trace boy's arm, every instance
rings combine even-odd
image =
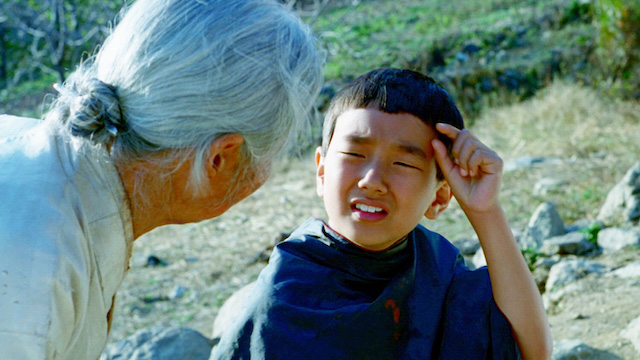
[[[437,124],[436,129],[454,141],[451,153],[454,160],[451,160],[443,143],[437,140],[433,142],[436,159],[457,200],[479,237],[487,263],[495,301],[510,322],[523,359],[547,359],[551,357],[552,347],[552,340],[545,311],[539,293],[514,237],[498,199],[502,169],[502,160],[495,152],[483,144],[470,131],[457,129],[449,125]]]

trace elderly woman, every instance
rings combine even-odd
[[[190,222],[216,217],[258,188],[266,180],[272,160],[299,138],[321,83],[321,61],[311,33],[294,15],[273,0],[139,0],[132,5],[91,62],[81,65],[58,90],[59,96],[43,121],[0,115],[0,359],[98,359],[107,339],[114,296],[127,270],[133,240],[157,226]]]

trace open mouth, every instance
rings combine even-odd
[[[385,214],[386,212],[384,209],[372,206],[370,206],[363,204],[358,203],[353,206],[357,209],[364,212],[374,214]]]

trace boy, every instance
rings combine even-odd
[[[263,271],[239,318],[223,336],[211,358],[302,359],[515,359],[520,354],[525,359],[549,358],[551,350],[551,338],[540,296],[515,241],[498,200],[502,160],[463,127],[462,117],[447,93],[430,78],[408,70],[378,69],[365,74],[350,84],[333,99],[324,122],[322,147],[316,151],[318,195],[323,199],[329,223],[311,218],[274,250],[269,264]],[[456,198],[478,235],[489,267],[471,271],[466,267],[457,249],[441,236],[417,224],[423,215],[434,220],[447,206],[452,196]]]

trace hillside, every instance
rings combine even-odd
[[[526,156],[551,160],[504,173],[501,198],[514,231],[523,233],[534,210],[543,202],[554,202],[566,226],[593,222],[608,192],[640,158],[640,102],[623,99],[602,86],[601,71],[594,63],[596,37],[588,1],[551,0],[535,1],[497,0],[474,1],[402,0],[335,1],[320,13],[305,16],[319,36],[320,45],[327,50],[327,82],[318,105],[321,113],[328,99],[348,80],[371,68],[382,66],[410,67],[429,73],[451,91],[465,113],[467,125],[509,163]],[[223,215],[201,223],[159,228],[136,241],[130,270],[118,294],[110,344],[126,338],[138,330],[154,325],[191,327],[208,336],[220,306],[231,294],[257,277],[273,244],[310,216],[325,218],[323,206],[315,194],[314,167],[310,148],[297,157],[292,157],[279,164],[267,184]],[[554,340],[580,339],[588,345],[603,350],[598,359],[637,359],[640,353],[618,333],[640,314],[636,299],[640,298],[639,278],[625,280],[592,274],[580,280],[549,313]],[[45,80],[0,93],[0,113],[39,116],[46,88],[51,81]],[[474,238],[472,230],[460,208],[454,203],[437,222],[423,224],[456,242]],[[612,270],[640,260],[640,249],[633,248],[610,254],[594,254],[589,260],[597,261]],[[542,192],[534,189],[544,179],[552,179],[555,185]],[[317,141],[319,122],[313,125]]]
[[[278,168],[268,183],[247,199],[218,218],[196,224],[159,228],[135,242],[131,269],[119,294],[112,336],[114,342],[123,338],[142,328],[153,325],[192,327],[208,336],[218,309],[233,292],[254,279],[265,264],[268,249],[285,233],[289,232],[309,216],[325,218],[322,205],[316,195],[312,155],[308,154],[289,160]],[[489,110],[477,122],[474,128],[486,142],[493,145],[507,161],[524,156],[539,156],[560,160],[516,171],[506,172],[503,181],[502,200],[514,230],[522,232],[537,205],[546,201],[555,202],[566,224],[594,219],[608,191],[638,159],[640,151],[640,104],[610,102],[591,90],[571,85],[557,84],[533,99],[520,104]],[[581,290],[568,295],[562,304],[562,311],[555,310],[550,319],[555,340],[579,338],[589,345],[607,350],[623,359],[634,359],[638,355],[630,344],[619,337],[618,332],[640,313],[634,300],[640,296],[640,287],[608,278],[592,276],[581,280]],[[471,238],[473,233],[461,210],[454,203],[437,222],[424,224],[456,241]],[[593,259],[615,268],[640,259],[640,250],[631,250]],[[559,179],[562,185],[544,195],[533,193],[534,186],[539,180],[550,177]],[[162,260],[164,265],[148,266],[150,254]],[[184,293],[176,298],[176,291]],[[617,126],[604,126],[613,123]]]

